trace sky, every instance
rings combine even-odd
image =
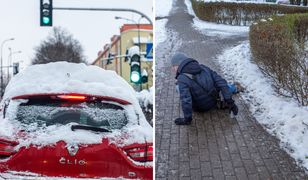
[[[11,38],[16,38],[12,41],[6,42],[3,47],[3,62],[5,66],[9,55],[9,47],[14,51],[22,51],[22,53],[17,53],[12,56],[13,62],[22,61],[21,67],[24,67],[30,64],[31,60],[34,56],[34,48],[38,46],[48,35],[52,28],[53,27],[40,27],[39,0],[0,0],[0,45],[5,40]],[[53,10],[53,26],[59,26],[63,27],[71,33],[82,45],[84,49],[84,53],[89,63],[93,62],[97,56],[98,51],[102,49],[105,44],[110,42],[110,38],[115,34],[120,34],[119,29],[123,23],[132,23],[125,20],[115,20],[115,16],[125,17],[136,21],[139,19],[140,15],[129,12],[115,12],[71,11]],[[128,8],[137,10],[142,12],[152,19],[153,19],[153,4],[152,0],[53,0],[53,7],[79,7],[102,8]],[[148,23],[144,18],[140,23]]]

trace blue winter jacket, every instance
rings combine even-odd
[[[227,102],[233,101],[232,98],[232,94],[229,90],[226,80],[219,75],[208,67],[204,65],[200,65],[196,60],[189,58],[181,63],[178,68],[176,76],[178,87],[179,85],[180,98],[185,119],[186,118],[192,118],[192,109],[199,111],[206,111],[215,107],[217,103],[217,99],[213,95],[221,91],[224,98]]]

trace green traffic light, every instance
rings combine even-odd
[[[131,73],[131,81],[135,83],[139,82],[140,80],[140,76],[138,72],[135,71]]]
[[[50,18],[48,17],[43,17],[43,23],[45,24],[49,24],[50,20]]]

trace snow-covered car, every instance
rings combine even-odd
[[[9,177],[22,176],[35,178],[40,177],[106,178],[125,178],[152,179],[153,171],[153,149],[152,128],[147,122],[136,98],[133,88],[124,80],[113,71],[104,70],[96,66],[88,66],[84,64],[76,64],[64,62],[58,62],[41,65],[33,65],[16,75],[7,86],[1,105],[0,132],[0,177]]]

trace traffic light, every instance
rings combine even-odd
[[[110,64],[112,64],[112,60],[114,60],[115,56],[114,54],[109,52],[107,61],[107,65]]]
[[[141,76],[140,61],[140,55],[138,54],[134,54],[131,58],[130,66],[131,68],[130,78],[131,82],[135,83],[136,84],[140,84],[141,80]]]
[[[148,81],[148,74],[146,70],[144,68],[141,74],[141,61],[140,50],[138,46],[134,46],[130,48],[129,48],[128,52],[128,56],[126,57],[130,57],[130,66],[131,70],[130,75],[130,81],[136,84],[140,84],[147,83]]]
[[[128,58],[129,54],[129,49],[127,49],[125,55],[126,55],[124,60],[125,62],[129,60]]]
[[[130,58],[130,82],[137,84],[140,84],[141,82],[141,62],[140,51],[138,46],[134,46],[128,49],[128,55]]]
[[[19,63],[13,63],[13,75],[17,75],[15,74],[19,73]]]
[[[147,83],[148,81],[148,74],[146,70],[144,68],[141,74],[141,83]]]
[[[52,26],[52,11],[53,7],[52,6],[52,0],[40,0],[40,26]]]

